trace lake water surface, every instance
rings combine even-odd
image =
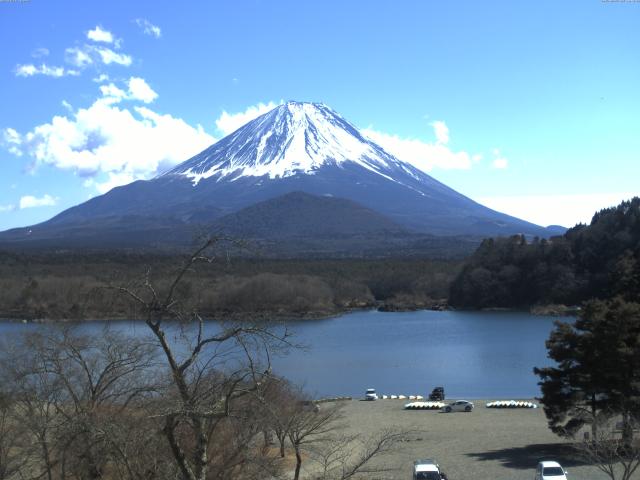
[[[532,371],[533,367],[549,365],[551,361],[546,357],[545,342],[553,326],[553,318],[513,312],[459,312],[449,311],[387,312],[363,311],[323,320],[294,321],[288,324],[295,334],[294,341],[308,346],[303,350],[294,350],[286,356],[273,359],[274,372],[304,385],[306,390],[315,396],[361,396],[366,388],[372,387],[385,394],[424,395],[437,385],[444,386],[448,398],[529,398],[539,395],[538,380]],[[43,328],[37,324],[26,324],[3,322],[0,326],[0,333],[3,337],[15,332]],[[146,335],[146,328],[141,322],[113,322],[114,327],[135,335]],[[100,332],[105,322],[92,322],[81,325],[82,330]]]

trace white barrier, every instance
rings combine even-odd
[[[425,398],[421,395],[408,395],[410,396],[404,395],[394,395],[380,394],[377,398],[384,400],[390,399],[397,400],[395,399],[405,400],[405,399],[421,401]]]
[[[508,400],[506,401],[494,401],[486,403],[486,408],[534,408],[532,409],[538,408],[538,405],[532,402],[526,401],[522,401]]]
[[[404,409],[413,410],[439,410],[445,406],[445,402],[433,402],[430,401],[426,402],[414,402],[408,403],[404,405]]]

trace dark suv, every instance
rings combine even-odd
[[[445,400],[445,395],[444,388],[440,386],[434,388],[429,396],[429,400],[434,401],[441,401]]]

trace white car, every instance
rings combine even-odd
[[[373,401],[378,399],[378,396],[375,389],[371,388],[370,388],[366,390],[365,396],[365,400]]]
[[[446,478],[441,471],[439,466],[434,460],[428,459],[424,459],[422,460],[418,460],[414,462],[413,471],[413,480],[442,480]]]
[[[552,461],[542,461],[537,464],[536,473],[534,479],[537,480],[567,480],[567,474],[568,472],[564,470],[558,462]]]
[[[464,400],[458,400],[442,407],[441,411],[448,413],[451,412],[471,412],[475,406],[472,402]]]

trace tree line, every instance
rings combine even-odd
[[[589,225],[580,224],[569,230],[562,236],[545,239],[528,239],[521,235],[506,238],[486,239],[466,262],[450,287],[449,304],[463,308],[528,308],[532,306],[553,304],[576,305],[593,298],[609,298],[620,296],[626,299],[637,298],[640,293],[640,198],[636,197],[617,206],[597,212]]]
[[[579,226],[569,231],[562,237],[546,242],[541,241],[527,242],[520,238],[505,240],[498,246],[486,243],[476,259],[485,258],[485,265],[498,265],[495,259],[501,255],[504,266],[491,270],[498,273],[498,282],[504,293],[512,291],[521,306],[527,302],[557,300],[583,304],[576,319],[571,322],[556,322],[546,345],[552,365],[534,368],[534,372],[540,379],[541,399],[550,430],[572,440],[580,456],[597,467],[611,479],[629,480],[640,467],[640,442],[637,433],[640,428],[640,253],[640,199],[635,198],[616,207],[596,213],[590,226]],[[501,272],[508,268],[515,269],[514,263],[528,268],[534,280],[531,292],[523,291],[516,277],[509,283]],[[535,273],[553,267],[552,258],[560,261],[556,267],[561,274],[554,276],[546,283]]]
[[[456,261],[423,259],[326,259],[322,260],[243,258],[227,256],[225,249],[217,248],[218,261],[201,265],[180,283],[180,288],[186,303],[208,317],[249,316],[322,316],[335,314],[355,308],[373,308],[381,304],[403,307],[426,307],[447,297],[450,283],[457,273],[460,263]],[[131,306],[122,296],[104,288],[146,275],[159,287],[166,288],[180,258],[173,255],[158,255],[108,252],[80,253],[33,253],[23,254],[0,252],[0,317],[55,320],[64,319],[78,320],[132,318]]]

